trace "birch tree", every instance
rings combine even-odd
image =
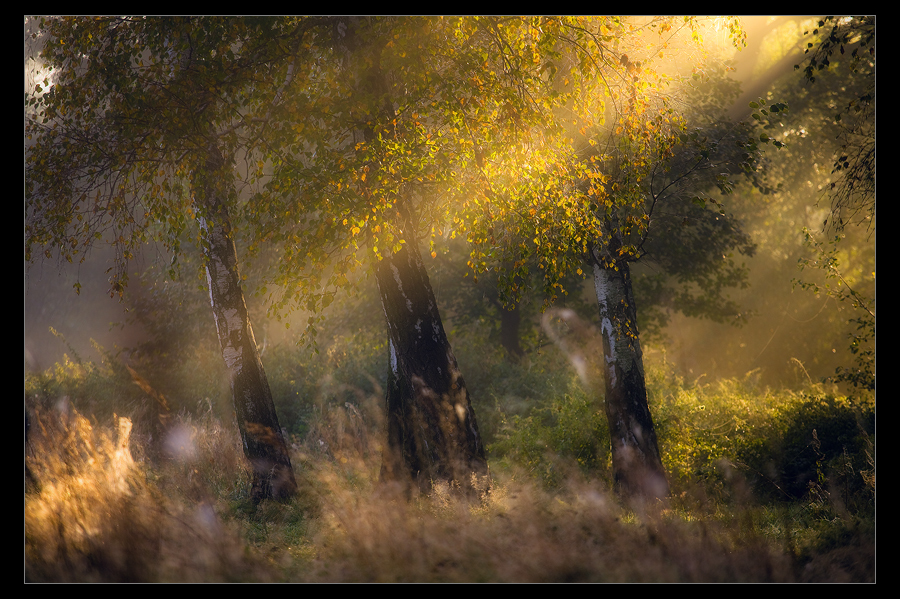
[[[462,160],[472,152],[462,149],[467,141],[449,133],[454,126],[446,110],[472,98],[460,71],[469,68],[450,55],[458,45],[452,22],[436,19],[333,18],[330,31],[320,30],[315,43],[319,63],[313,78],[289,93],[281,133],[293,142],[276,144],[279,149],[268,157],[274,175],[255,200],[259,217],[273,213],[285,215],[278,223],[260,222],[258,244],[275,241],[280,253],[270,302],[281,308],[300,307],[310,312],[306,334],[314,338],[318,313],[351,284],[349,274],[358,269],[372,274],[377,281],[386,323],[389,349],[386,400],[388,436],[382,467],[383,478],[427,490],[438,480],[469,488],[473,478],[487,474],[486,456],[469,393],[445,331],[419,246],[425,236],[446,225],[451,207],[446,190]]]
[[[42,55],[49,75],[26,100],[26,261],[57,254],[70,262],[84,259],[93,244],[108,243],[116,248],[116,262],[110,269],[110,295],[124,296],[129,263],[142,244],[156,238],[178,259],[181,233],[196,222],[224,362],[228,368],[234,406],[245,454],[253,469],[252,499],[287,498],[296,491],[295,478],[247,313],[229,209],[237,201],[235,161],[238,150],[251,151],[261,122],[277,103],[274,93],[290,75],[289,65],[295,56],[304,25],[301,21],[216,18],[69,17],[41,19],[41,33],[46,39]]]
[[[695,74],[702,77],[702,36],[696,19],[678,17],[633,19],[611,18],[542,20],[537,23],[543,39],[519,59],[523,71],[530,73],[530,96],[545,101],[533,104],[540,117],[524,134],[514,153],[498,153],[484,161],[475,208],[461,214],[473,245],[470,265],[475,271],[498,270],[510,301],[515,302],[534,265],[541,272],[547,306],[567,292],[562,282],[567,274],[592,275],[599,308],[603,355],[596,357],[603,375],[603,397],[612,443],[612,461],[617,488],[628,497],[666,497],[668,488],[648,402],[630,264],[645,258],[661,236],[671,247],[687,240],[704,255],[723,247],[751,248],[710,188],[726,194],[732,191],[740,175],[762,184],[758,174],[761,147],[772,140],[748,126],[733,123],[690,128],[673,87],[691,73],[667,73],[663,57],[674,52],[683,65],[685,57],[693,56]],[[741,274],[728,257],[710,269],[681,267],[680,275],[698,283]],[[722,20],[738,45],[743,35],[737,19]],[[677,48],[676,33],[680,31],[688,45]],[[767,107],[775,114],[787,107],[777,104]],[[677,215],[680,226],[671,225]]]

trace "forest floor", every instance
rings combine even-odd
[[[379,403],[373,398],[321,411],[304,437],[293,436],[292,457],[301,492],[287,503],[264,502],[254,507],[248,500],[249,475],[233,430],[210,413],[180,415],[170,422],[163,452],[151,460],[152,446],[124,416],[105,420],[83,416],[72,407],[30,405],[25,478],[25,581],[30,582],[795,582],[875,582],[874,460],[854,483],[832,465],[800,497],[760,496],[744,469],[721,457],[709,469],[686,476],[670,454],[673,494],[666,502],[627,506],[610,489],[603,470],[553,446],[553,434],[544,434],[544,454],[528,457],[509,449],[514,441],[521,450],[535,430],[551,431],[561,423],[520,419],[516,429],[495,443],[491,481],[476,481],[477,497],[464,497],[445,486],[407,500],[379,481],[381,445]],[[825,448],[819,445],[816,463],[824,469]],[[560,404],[560,418],[573,406]],[[702,450],[695,441],[686,452]],[[570,430],[569,442],[580,435]]]

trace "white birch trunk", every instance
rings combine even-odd
[[[603,344],[603,370],[605,386],[605,407],[609,426],[614,474],[617,488],[628,497],[662,498],[668,495],[668,485],[662,465],[655,432],[648,404],[642,354],[636,319],[636,311],[627,261],[619,261],[615,267],[605,266],[595,253],[594,258],[594,279],[600,314],[600,328]]]
[[[296,483],[282,431],[279,425],[271,393],[254,338],[242,289],[231,225],[225,202],[233,178],[218,149],[212,146],[202,173],[195,176],[194,195],[199,214],[211,304],[224,361],[229,374],[233,403],[245,455],[252,467],[253,477],[251,496],[255,503],[268,498],[285,500],[296,492]]]

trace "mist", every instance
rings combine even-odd
[[[747,326],[737,328],[673,314],[664,334],[668,341],[657,348],[688,375],[711,380],[754,372],[768,383],[791,383],[800,375],[819,379],[832,373],[845,350],[844,331],[835,331],[828,339],[814,339],[826,323],[832,329],[842,307],[825,297],[816,303],[792,286],[794,264],[803,251],[799,229],[805,226],[819,231],[826,209],[820,189],[829,182],[827,177],[810,170],[799,189],[783,190],[799,207],[783,217],[791,220],[773,224],[771,214],[760,214],[758,206],[746,209],[747,199],[738,197],[727,200],[730,209],[740,213],[745,225],[760,242],[760,253],[747,261],[753,281],[748,289],[735,291],[735,298],[754,314]],[[128,304],[109,297],[106,273],[112,254],[97,247],[82,265],[45,261],[25,265],[25,331],[26,369],[44,369],[63,357],[67,343],[84,358],[98,359],[92,340],[107,349],[127,349],[147,340],[147,332],[128,314]],[[805,86],[792,67],[802,58],[803,34],[816,21],[807,17],[755,17],[743,18],[749,44],[742,52],[728,46],[723,31],[707,30],[721,61],[733,63],[732,78],[739,82],[743,92],[731,111],[733,117],[746,117],[750,111],[746,104],[775,90],[777,82],[787,80],[798,90]],[[260,331],[270,331],[274,342],[286,341],[284,323],[261,319],[254,326]],[[38,48],[28,35],[30,23],[26,21],[26,89],[35,79],[35,64],[27,59]],[[162,264],[167,258],[159,248],[150,248],[135,266],[135,275],[152,263]],[[539,331],[537,317],[527,324]],[[258,306],[255,313],[265,314],[265,306]],[[765,246],[770,240],[779,247],[770,249]],[[807,85],[806,94],[820,91]],[[297,315],[295,320],[300,323],[306,315]],[[61,337],[49,333],[52,326]],[[821,182],[808,184],[818,176]],[[73,290],[78,283],[80,295]]]
[[[685,113],[719,110],[732,123],[770,124],[757,172],[727,192],[712,185],[700,203],[737,232],[721,263],[735,266],[725,279],[722,301],[703,304],[702,279],[671,272],[651,252],[632,263],[638,367],[654,422],[649,428],[670,488],[651,500],[622,492],[608,414],[610,345],[603,337],[598,295],[588,262],[561,279],[557,301],[547,301],[544,265],[522,267],[513,280],[520,302],[512,306],[501,261],[480,272],[471,264],[474,235],[447,227],[419,239],[420,268],[441,317],[425,329],[446,334],[453,391],[464,390],[452,413],[472,428],[490,466],[460,485],[459,478],[393,485],[385,473],[398,425],[391,406],[403,381],[384,286],[364,247],[326,246],[344,216],[305,224],[288,200],[267,216],[249,214],[277,170],[247,154],[231,156],[236,192],[229,199],[240,286],[263,380],[277,424],[256,427],[287,456],[298,487],[282,498],[258,492],[259,463],[247,455],[248,435],[235,383],[248,351],[227,346],[221,331],[235,330],[237,309],[216,307],[204,218],[196,217],[196,190],[190,189],[176,255],[155,238],[127,260],[128,285],[118,294],[122,260],[115,233],[99,239],[69,263],[48,245],[24,263],[23,289],[26,438],[26,576],[32,581],[360,581],[805,582],[874,580],[874,372],[875,208],[842,221],[832,191],[842,176],[835,166],[850,115],[836,119],[874,64],[874,52],[858,74],[837,58],[810,83],[797,68],[820,17],[742,16],[747,47],[734,49],[725,18],[704,20],[699,29],[710,59],[671,96]],[[278,227],[288,211],[301,222],[290,233],[323,235],[321,265],[279,280],[297,248]],[[26,120],[29,94],[46,93],[54,81],[37,58],[41,44],[35,19],[25,19]],[[677,37],[657,68],[686,69],[687,37]],[[872,347],[871,389],[847,376]],[[647,558],[631,562],[602,550],[612,540]],[[348,284],[333,295],[324,281],[341,268]],[[394,265],[393,277],[412,314],[408,282]],[[92,478],[70,500],[55,492]],[[859,335],[870,308],[872,339]],[[110,516],[107,524],[85,507],[95,504]],[[300,294],[308,279],[322,296]],[[778,116],[759,107],[787,104]],[[65,559],[44,559],[58,549]],[[400,256],[400,243],[384,254]]]

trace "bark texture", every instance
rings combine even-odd
[[[195,173],[194,196],[199,210],[210,298],[223,357],[229,373],[234,408],[245,455],[250,463],[253,475],[251,497],[255,504],[264,499],[286,500],[296,492],[297,487],[286,444],[277,417],[271,393],[254,338],[242,289],[231,225],[225,200],[233,186],[233,177],[219,149],[212,144],[200,173]]]
[[[479,477],[488,474],[485,453],[467,388],[444,330],[430,282],[414,239],[409,239],[401,250],[382,260],[376,265],[376,275],[389,333],[390,363],[386,396],[388,420],[388,441],[382,467],[383,479],[402,482],[411,481],[422,490],[428,490],[435,481],[446,481],[468,489],[473,473]]]
[[[402,207],[407,241],[400,250],[384,258],[375,265],[375,272],[387,324],[389,338],[390,360],[386,394],[388,429],[388,439],[383,460],[382,478],[427,490],[438,480],[469,487],[473,473],[479,476],[487,474],[485,453],[468,392],[443,327],[434,296],[417,244],[408,207]],[[343,52],[355,90],[369,102],[369,111],[387,124],[394,119],[395,111],[388,74],[382,69],[380,58],[382,40],[360,36],[365,21],[356,17],[338,17],[334,22],[334,40]],[[370,125],[360,131],[368,142],[376,139],[376,133]],[[357,69],[352,69],[353,60],[361,60]]]
[[[594,278],[600,313],[600,324],[604,356],[603,369],[605,384],[605,406],[612,445],[611,450],[616,487],[625,496],[646,498],[664,498],[669,494],[669,488],[661,461],[656,435],[648,404],[642,353],[637,327],[636,312],[629,269],[626,261],[618,261],[614,267],[604,265],[595,255]]]

